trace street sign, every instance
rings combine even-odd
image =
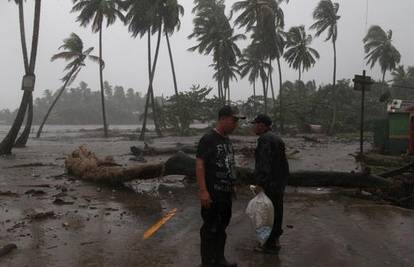
[[[28,74],[23,77],[22,84],[22,90],[27,91],[32,91],[34,90],[35,82],[36,78],[35,75],[32,75]]]
[[[371,78],[371,77],[363,75],[355,75],[354,80],[353,78],[354,85],[354,89],[357,91],[363,91],[361,90],[369,91],[371,86],[374,82]]]

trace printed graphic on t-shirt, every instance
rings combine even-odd
[[[229,143],[224,143],[216,145],[216,165],[217,167],[216,172],[216,176],[220,181],[222,183],[227,184],[231,184],[233,181],[235,176],[234,175],[234,165],[235,167],[234,151],[232,145]]]

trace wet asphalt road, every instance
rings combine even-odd
[[[63,173],[63,157],[84,140],[64,142],[38,142],[26,150],[18,150],[16,156],[0,160],[0,191],[17,193],[11,196],[0,195],[0,246],[14,242],[19,248],[0,260],[0,266],[43,266],[150,266],[199,266],[199,228],[201,224],[196,184],[192,183],[181,189],[162,188],[158,196],[140,195],[126,189],[103,187],[74,180],[69,177],[52,177]],[[278,255],[264,255],[253,252],[255,242],[252,229],[244,211],[250,196],[249,192],[242,190],[234,203],[232,220],[228,230],[227,257],[243,266],[263,267],[268,266],[414,266],[414,211],[407,210],[343,196],[326,189],[289,188],[286,196],[284,229],[285,233],[281,240],[282,249]],[[99,153],[111,151],[118,156],[118,161],[131,143],[93,141],[87,140]],[[178,213],[148,240],[143,240],[143,233],[169,211],[178,208]],[[6,168],[12,165],[31,162],[50,162],[58,165],[32,168]],[[328,143],[317,147],[310,147],[308,152],[316,155],[326,153],[326,149],[336,151]],[[55,216],[38,220],[27,217],[43,211],[53,211]],[[300,161],[293,164],[307,167],[321,164],[325,161]],[[68,203],[64,205],[52,204],[57,197]],[[32,189],[42,191],[37,193],[26,193]],[[340,155],[335,154],[336,163]],[[343,162],[352,162],[348,158]],[[349,152],[345,148],[344,155]]]

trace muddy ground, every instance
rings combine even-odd
[[[85,144],[99,155],[114,155],[116,161],[129,166],[142,163],[130,161],[129,147],[134,145],[143,146],[139,141],[132,141],[128,134],[104,140],[96,132],[82,132],[50,134],[39,140],[30,140],[28,148],[14,150],[14,155],[0,160],[0,247],[9,243],[15,243],[19,248],[6,256],[0,258],[0,266],[198,266],[200,262],[199,255],[199,228],[201,223],[196,185],[192,182],[164,184],[149,194],[141,194],[125,188],[112,188],[78,181],[64,174],[64,157],[81,144]],[[238,261],[240,266],[414,266],[414,211],[345,196],[336,189],[318,188],[288,188],[285,207],[284,235],[281,240],[283,248],[278,255],[263,255],[252,252],[255,245],[253,233],[244,211],[251,196],[248,190],[242,189],[234,203],[233,216],[228,232],[227,258]],[[353,157],[348,154],[357,152],[358,142],[350,140],[338,140],[322,138],[320,143],[304,142],[302,138],[285,138],[289,151],[300,151],[290,161],[293,170],[330,170],[351,171],[356,169]],[[143,240],[143,233],[173,208],[178,208],[177,214],[149,239]],[[184,138],[166,137],[152,141],[151,146],[162,147],[173,146],[177,143],[194,144],[199,137]],[[235,136],[236,144],[254,146],[255,138]],[[252,166],[252,160],[239,156],[238,161],[241,165]],[[165,160],[164,156],[146,158],[149,162]],[[42,162],[43,166],[33,167],[15,166]],[[143,185],[136,185],[136,192],[141,190]]]

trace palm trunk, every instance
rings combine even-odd
[[[151,30],[149,27],[148,32],[147,46],[148,54],[148,76],[149,82],[150,84],[152,69],[151,48]],[[149,103],[150,96],[149,93],[149,89],[147,92],[146,98],[146,102],[144,112],[144,116],[142,128],[140,138],[140,140],[144,140],[145,139],[145,135],[147,119]]]
[[[43,128],[50,114],[58,100],[66,89],[67,85],[71,79],[73,75],[77,69],[77,66],[75,66],[72,70],[69,77],[68,78],[65,82],[50,106],[44,118],[43,119],[41,124],[37,132],[36,137],[36,138],[40,138]]]
[[[153,81],[156,68],[157,61],[158,59],[161,36],[162,31],[161,26],[160,26],[158,34],[158,37],[156,50],[154,60],[150,74],[149,80],[149,84],[147,92],[147,97],[144,116],[144,121],[139,140],[145,140],[146,123],[148,111],[149,101],[151,97],[153,100]],[[155,105],[154,101],[152,102],[154,121],[155,127],[158,135],[161,135],[161,132],[157,125],[156,121],[156,112],[154,107]],[[149,62],[151,61],[151,57],[150,56],[151,52],[150,45],[151,41],[149,36],[148,41],[148,44]],[[149,35],[151,34],[150,29],[148,32]],[[149,64],[149,65],[151,69],[151,65]]]
[[[28,107],[28,101],[30,98],[30,92],[26,91],[25,90],[15,119],[10,130],[9,131],[7,135],[0,144],[0,155],[11,154],[11,152],[18,134],[21,126],[23,122],[27,107]]]
[[[385,83],[386,70],[387,69],[383,70],[382,83]]]
[[[256,98],[256,80],[254,80],[253,83],[253,106],[254,112],[256,115],[257,111]]]
[[[272,62],[271,58],[269,58],[269,62],[270,66],[269,71],[269,78],[271,91],[272,95],[273,107],[275,107],[276,103],[275,95],[274,90],[273,80],[272,75],[273,71]]]
[[[264,113],[267,114],[267,101],[266,88],[266,84],[265,79],[266,78],[262,77],[261,76],[263,89],[264,103]]]
[[[328,134],[330,135],[334,134],[337,117],[337,100],[336,81],[336,70],[337,64],[336,51],[336,44],[334,41],[333,43],[334,59],[334,63],[333,82],[333,88],[332,86],[333,94],[333,106],[332,119],[331,123]]]
[[[232,104],[231,103],[230,89],[230,85],[227,89],[228,91],[228,105]]]
[[[282,73],[281,69],[280,58],[277,58],[278,69],[279,75],[279,92],[280,118],[280,133],[283,134],[284,132],[284,123],[283,104],[283,86]]]
[[[227,100],[227,89],[223,86],[221,87],[224,89],[224,93],[223,102],[225,104]]]
[[[165,36],[166,38],[167,44],[169,55],[171,67],[172,74],[173,76],[173,80],[174,84],[175,94],[178,95],[178,89],[176,75],[174,63],[172,52],[170,44],[169,37],[167,32],[165,32]]]
[[[155,129],[156,132],[158,137],[162,137],[162,133],[160,127],[160,123],[158,119],[158,112],[155,97],[154,95],[153,80],[155,76],[155,68],[157,63],[162,33],[162,28],[161,23],[158,31],[158,35],[156,51],[156,55],[155,55],[153,67],[154,67],[152,75],[151,88],[151,102],[152,106],[154,123]]]
[[[5,137],[0,144],[0,155],[7,154],[11,154],[12,149],[14,145],[24,119],[26,111],[32,98],[32,90],[25,90],[15,119],[8,133]],[[41,0],[36,0],[35,3],[34,19],[32,44],[31,49],[31,55],[28,73],[34,75],[38,44],[39,30],[40,26]],[[20,22],[24,24],[24,19],[20,17]],[[19,11],[19,15],[23,15],[23,11]],[[22,48],[24,45],[25,41],[22,40]],[[25,37],[24,33],[21,32],[21,36]],[[21,24],[20,27],[21,28],[25,26]],[[25,62],[25,69],[27,64]]]
[[[39,1],[39,5],[35,6],[35,13],[33,27],[32,48],[31,52],[29,69],[29,73],[34,75],[35,70],[35,66],[37,55],[37,49],[39,36],[40,22],[40,15],[41,9],[40,0]],[[26,124],[24,129],[21,135],[15,143],[15,147],[25,147],[29,137],[33,120],[33,94],[30,90],[30,95],[28,99],[28,106],[27,111]],[[26,51],[26,58],[27,56],[27,49]],[[22,46],[23,48],[23,43]]]
[[[19,1],[19,21],[20,29],[21,41],[23,60],[25,69],[25,73],[28,74],[29,72],[29,62],[27,49],[26,38],[25,30],[24,17],[24,12],[23,1]]]
[[[103,76],[103,69],[101,64],[99,64],[100,85],[101,92],[101,96],[102,114],[103,119],[104,135],[106,139],[108,136],[108,129],[106,116],[105,103],[104,87]],[[99,28],[99,61],[102,62],[102,23],[101,21]]]
[[[302,74],[301,71],[301,67],[299,67],[299,79],[297,80],[301,81],[301,80],[302,76],[301,78]]]
[[[220,100],[222,96],[221,94],[220,83],[220,82],[218,79],[217,83],[218,97]]]
[[[14,147],[21,148],[25,147],[27,143],[31,130],[32,123],[33,121],[33,95],[31,92],[29,95],[27,112],[26,123],[25,127],[22,133],[15,143]]]
[[[19,1],[18,5],[19,9],[19,21],[20,29],[21,41],[23,60],[24,64],[25,74],[29,74],[30,72],[29,62],[27,49],[26,38],[25,30],[24,17],[24,10],[23,1]],[[20,138],[18,138],[14,145],[15,147],[19,147],[19,143],[23,142],[24,143],[23,148],[25,144],[26,144],[28,136],[27,132],[27,128],[29,128],[29,133],[30,135],[31,122],[29,123],[30,118],[33,118],[33,102],[29,100],[28,120],[26,124],[25,128]],[[25,139],[21,137],[25,137],[26,134],[27,136],[26,141]]]

